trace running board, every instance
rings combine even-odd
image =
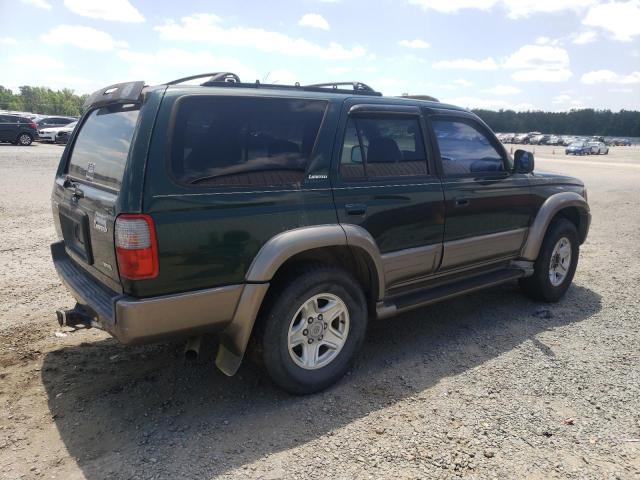
[[[501,270],[475,276],[444,285],[441,285],[392,297],[376,305],[376,318],[381,319],[390,317],[400,313],[425,306],[460,295],[469,293],[511,281],[525,276],[525,272],[518,269],[511,269],[507,270]]]

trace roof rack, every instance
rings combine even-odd
[[[315,92],[326,92],[329,88],[332,92],[339,93],[365,95],[382,96],[383,95],[364,83],[355,81],[349,82],[336,82],[312,84],[303,86],[298,83],[294,85],[266,84],[260,83],[257,79],[255,83],[243,83],[236,74],[229,72],[214,72],[188,76],[164,83],[167,85],[175,85],[196,79],[209,77],[208,80],[199,85],[204,86],[236,87],[247,88],[288,89]],[[340,88],[338,87],[348,86],[352,88]]]
[[[200,85],[205,86],[211,83],[221,82],[232,83],[241,83],[240,78],[235,74],[231,72],[215,72],[211,73],[207,73],[195,75],[190,76],[177,79],[166,83],[166,85],[176,85],[188,81],[200,78],[211,77],[207,81]]]
[[[367,94],[382,95],[366,84],[361,82],[355,81],[350,82],[334,82],[313,84],[305,86],[304,88],[330,88],[333,90],[337,90],[341,91],[345,89],[339,89],[339,87],[344,86],[351,86],[354,93]]]

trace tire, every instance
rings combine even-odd
[[[365,296],[357,280],[347,272],[339,268],[318,264],[314,264],[291,270],[280,284],[275,285],[261,312],[256,331],[256,344],[259,359],[274,383],[291,394],[303,395],[321,391],[338,381],[346,372],[364,340],[368,316]],[[324,317],[321,321],[318,316],[331,305],[343,312],[328,321]],[[339,348],[329,348],[325,342],[334,341]],[[333,332],[343,333],[344,342],[340,341]],[[315,306],[305,311],[305,304]],[[306,354],[318,352],[315,357]],[[302,338],[301,344],[293,345]],[[308,318],[313,318],[313,323],[309,323]]]
[[[567,219],[559,218],[551,222],[544,239],[537,259],[534,264],[534,274],[529,277],[520,279],[519,283],[524,292],[533,299],[548,302],[556,302],[562,298],[571,284],[578,263],[579,251],[578,233],[575,225]],[[556,256],[558,246],[562,247],[562,240],[568,241],[570,249],[570,256],[564,271],[561,267],[562,255]],[[558,266],[557,270],[565,275],[560,279],[557,275],[552,283],[551,275],[552,260]],[[566,247],[561,250],[567,251]]]
[[[16,143],[21,146],[29,146],[33,143],[33,138],[30,134],[26,133],[20,133],[17,138]]]

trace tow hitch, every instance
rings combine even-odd
[[[77,304],[73,309],[61,310],[57,310],[56,313],[57,319],[60,326],[76,327],[80,325],[84,326],[86,328],[91,328],[93,319],[91,315],[83,308]]]

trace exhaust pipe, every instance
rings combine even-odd
[[[202,336],[197,336],[196,337],[192,337],[188,339],[185,347],[184,355],[186,360],[191,361],[195,361],[199,354]]]
[[[80,308],[76,305],[73,309],[61,310],[56,311],[57,320],[61,328],[65,326],[74,328],[79,325],[82,325],[86,328],[90,328],[92,323],[92,318],[84,310]]]

